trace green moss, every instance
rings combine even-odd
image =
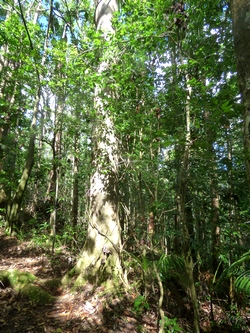
[[[70,286],[72,283],[72,279],[75,275],[76,271],[75,273],[75,268],[74,268],[72,269],[71,270],[71,271],[64,275],[64,276],[61,280],[61,284],[64,286]]]
[[[8,276],[8,278],[12,287],[16,287],[14,286],[19,283],[24,284],[33,283],[36,279],[36,277],[32,274],[27,272],[23,272],[16,270],[10,270]]]
[[[75,282],[74,283],[73,290],[79,289],[79,288],[83,287],[86,283],[87,281],[85,276],[81,274],[79,275],[78,276]]]
[[[63,286],[67,286],[71,284],[72,279],[70,278],[68,274],[67,274],[62,278],[61,282]]]
[[[70,278],[71,276],[71,278],[75,275],[76,271],[75,273],[75,268],[72,268],[68,274]]]
[[[39,304],[43,305],[49,303],[51,303],[54,299],[54,297],[52,296],[47,292],[41,288],[37,286],[30,284],[32,285],[23,284],[25,285],[19,285],[18,288],[21,293],[26,296],[32,301]]]
[[[38,283],[39,281],[33,274],[16,270],[11,270],[9,271],[0,271],[0,279],[5,287],[12,287],[14,290],[27,297],[32,301],[36,303],[41,304],[51,303],[55,298],[52,296],[39,285],[33,283]]]
[[[54,289],[60,287],[62,283],[61,284],[61,279],[58,278],[56,279],[57,278],[50,280],[45,280],[39,284],[41,284],[41,285],[46,287],[50,289]]]

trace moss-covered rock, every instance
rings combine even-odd
[[[41,288],[41,287],[30,284],[31,285],[25,284],[21,285],[19,285],[19,289],[20,293],[26,296],[32,301],[34,302],[42,305],[43,304],[51,303],[54,299],[55,298],[48,293],[48,292]]]
[[[61,279],[59,278],[53,278],[55,279],[47,280],[48,279],[44,280],[40,280],[40,285],[45,288],[50,289],[48,290],[52,291],[58,288],[62,285]]]
[[[32,274],[27,272],[23,272],[18,270],[8,270],[6,271],[0,271],[0,280],[3,286],[13,288],[17,292],[24,296],[28,297],[31,301],[36,303],[41,304],[51,303],[54,299],[54,297],[50,295],[47,291],[43,289],[41,284],[38,278]]]
[[[32,274],[27,272],[23,272],[18,270],[8,270],[7,273],[8,278],[11,286],[13,287],[19,284],[26,284],[35,282],[35,281],[37,278]]]

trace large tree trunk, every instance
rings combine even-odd
[[[250,4],[248,0],[232,0],[231,4],[233,23],[233,30],[236,56],[237,64],[238,78],[240,90],[242,97],[243,108],[244,130],[244,141],[245,155],[247,176],[249,188],[250,190],[250,33],[249,35],[250,27]]]
[[[110,96],[112,93],[99,84],[95,90],[95,123],[93,127],[92,140],[92,163],[93,173],[91,177],[89,196],[90,198],[90,206],[88,230],[85,244],[80,258],[77,263],[75,270],[79,275],[75,285],[81,285],[86,278],[92,282],[98,283],[115,277],[121,274],[120,250],[121,242],[121,234],[118,210],[118,161],[117,140],[113,121],[113,117],[103,96]],[[102,0],[97,4],[95,16],[96,28],[104,31],[103,39],[109,34],[114,32],[111,21],[113,13],[118,10],[118,5],[117,0]],[[101,75],[104,71],[108,70],[109,62],[113,60],[108,55],[104,53],[99,65],[98,74]]]

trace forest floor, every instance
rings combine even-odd
[[[5,333],[77,333],[83,332],[100,333],[131,333],[144,332],[157,333],[158,312],[157,307],[157,295],[151,295],[151,302],[141,311],[136,311],[135,300],[138,294],[131,292],[127,294],[123,292],[115,294],[105,291],[103,287],[95,287],[90,284],[85,285],[81,291],[74,293],[60,286],[51,288],[46,291],[55,296],[52,303],[44,305],[39,305],[14,290],[0,281],[0,332]],[[55,253],[54,255],[29,241],[20,241],[15,237],[5,236],[0,230],[0,270],[18,270],[31,273],[41,279],[47,279],[62,278],[72,267],[73,261],[70,253],[65,249]],[[234,332],[232,328],[224,326],[212,329],[209,320],[209,304],[203,302],[201,310],[201,324],[204,332]],[[178,325],[172,321],[172,329],[166,330],[166,332],[192,332],[190,321],[186,318]],[[215,306],[214,316],[223,319],[223,308]],[[245,320],[250,325],[249,310],[244,312]],[[175,308],[184,307],[182,303],[173,305]],[[174,318],[174,314],[168,313],[169,318]],[[246,325],[245,330],[240,332],[250,332]],[[183,302],[179,296],[176,301]],[[184,328],[179,331],[179,327]]]

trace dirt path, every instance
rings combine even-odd
[[[106,292],[104,288],[86,284],[80,292],[74,294],[69,290],[57,286],[41,287],[55,297],[52,303],[42,306],[31,301],[0,280],[0,333],[79,333],[83,332],[98,333],[157,333],[157,306],[158,298],[156,294],[149,295],[150,303],[140,314],[135,311],[135,300],[138,295],[131,292],[127,295],[118,290],[117,295]],[[20,242],[14,237],[5,236],[0,229],[0,271],[13,270],[34,274],[39,279],[59,280],[73,267],[74,259],[66,249],[62,249],[52,256],[48,250],[34,245],[30,242]],[[192,313],[189,300],[184,298],[168,284],[167,298],[164,300],[165,312],[169,318],[178,318],[184,328],[182,332],[188,333],[192,331],[191,327]],[[236,332],[230,323],[223,306],[218,303],[213,305],[215,323],[210,322],[211,313],[210,302],[204,294],[204,301],[200,303],[202,332]],[[250,332],[250,309],[246,308],[242,313],[241,317],[235,317],[239,322],[245,320],[244,328],[236,331],[243,333]]]
[[[42,332],[51,333],[75,333],[86,332],[119,333],[148,332],[157,333],[155,311],[149,311],[143,315],[137,316],[133,310],[133,294],[128,297],[124,295],[113,296],[105,293],[101,287],[95,288],[91,285],[85,285],[82,291],[76,294],[72,294],[71,292],[60,287],[48,290],[52,295],[56,296],[54,302],[45,306],[40,306],[31,302],[31,301],[17,293],[11,288],[4,285],[0,280],[0,332],[5,333],[38,333]],[[22,271],[31,273],[40,278],[61,278],[71,267],[72,261],[68,252],[64,251],[52,256],[39,247],[35,247],[29,242],[20,242],[14,237],[7,237],[0,233],[0,270],[4,270],[17,269]]]

